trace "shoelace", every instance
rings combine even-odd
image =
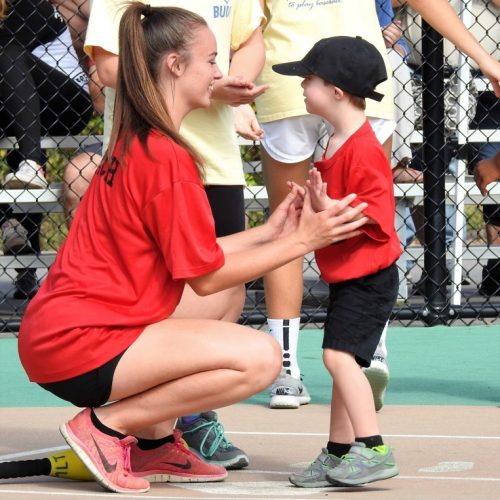
[[[201,429],[208,428],[207,431],[200,444],[200,452],[205,459],[209,459],[210,457],[214,455],[217,450],[221,445],[225,448],[228,448],[230,445],[224,434],[224,429],[223,425],[216,421],[206,421],[208,422],[201,423],[193,430],[197,430]],[[207,451],[205,450],[209,437],[213,435],[213,440]]]
[[[132,476],[131,459],[131,443],[135,442],[134,438],[130,439],[126,438],[119,441],[122,448],[123,466],[123,471],[125,476]]]

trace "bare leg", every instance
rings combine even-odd
[[[65,212],[68,226],[70,226],[74,218],[77,209],[83,196],[86,191],[93,176],[102,158],[98,153],[81,153],[69,161],[65,168],[63,178],[63,195]]]
[[[98,408],[95,413],[105,425],[123,433],[152,438],[171,431],[167,424],[162,432],[160,424],[180,416],[221,407],[243,400],[268,386],[279,373],[281,356],[278,345],[268,335],[244,326],[219,321],[168,319],[157,324],[149,326],[121,358],[114,375],[110,400],[119,400],[114,403]]]
[[[269,328],[272,334],[282,346],[284,359],[284,366],[294,378],[300,378],[300,371],[297,361],[297,347],[298,333],[300,326],[300,312],[303,296],[303,258],[299,258],[266,275],[264,279],[266,305],[270,325],[273,320],[278,320],[275,328]],[[269,200],[269,206],[271,213],[281,201],[285,198],[289,191],[286,181],[293,181],[300,185],[304,185],[310,164],[310,159],[291,164],[282,163],[273,159],[263,148],[262,150],[263,172]],[[284,343],[282,325],[283,320],[291,320],[287,331],[289,339]],[[283,348],[289,345],[288,352]]]
[[[245,296],[245,286],[239,286],[224,290],[215,294],[203,297],[198,296],[188,285],[184,290],[182,299],[171,318],[202,318],[226,321],[236,323],[239,319],[244,306]]]
[[[350,442],[345,440],[352,439],[352,435],[349,431],[349,427],[345,420],[348,415],[355,437],[366,437],[380,434],[371,388],[366,377],[352,355],[346,352],[329,349],[324,349],[323,358],[325,365],[335,381],[334,396],[341,395],[333,403],[338,420],[332,419],[330,434],[335,436],[341,442]]]

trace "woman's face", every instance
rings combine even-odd
[[[206,107],[210,105],[212,92],[215,80],[220,79],[222,75],[217,65],[216,60],[217,50],[215,37],[211,31],[206,27],[202,26],[196,31],[194,40],[191,46],[190,59],[186,64],[181,78],[183,91],[186,101],[187,106],[191,109]]]

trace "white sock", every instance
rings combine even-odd
[[[269,332],[280,345],[282,350],[283,362],[283,366],[288,374],[297,379],[300,379],[300,374],[301,374],[297,359],[298,339],[300,327],[300,316],[299,318],[285,319],[269,319],[267,320]]]
[[[388,324],[387,322],[384,328],[379,342],[377,346],[374,354],[374,358],[376,357],[380,357],[384,359],[385,362],[387,358],[387,352],[386,339],[388,328]]]

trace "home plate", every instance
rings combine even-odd
[[[245,495],[260,496],[270,498],[281,497],[302,496],[315,494],[325,491],[331,491],[331,489],[325,488],[314,488],[308,489],[295,487],[287,481],[257,481],[255,482],[236,482],[204,483],[177,483],[176,486],[180,488],[216,495]]]

